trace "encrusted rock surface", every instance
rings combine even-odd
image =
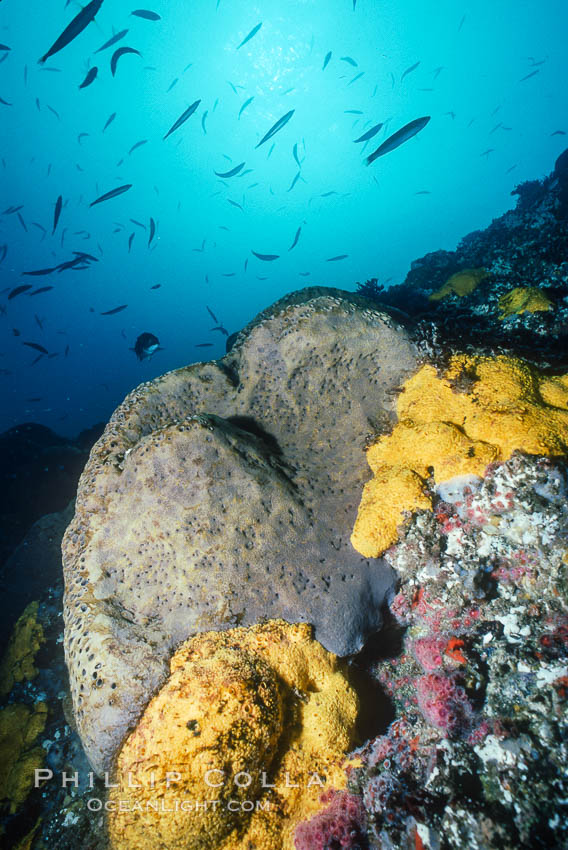
[[[368,561],[352,549],[349,539],[362,487],[368,476],[364,448],[369,434],[389,425],[393,417],[393,392],[417,365],[416,350],[405,329],[386,313],[373,310],[365,299],[335,290],[305,290],[273,305],[238,336],[235,346],[223,360],[183,368],[136,389],[117,410],[92,452],[79,486],[75,517],[64,538],[66,652],[76,718],[86,752],[96,771],[104,770],[153,693],[166,680],[169,656],[188,637],[200,631],[254,624],[271,617],[313,624],[317,641],[340,656],[355,653],[380,625],[382,603],[392,584],[392,572],[380,561]]]
[[[373,670],[393,702],[397,719],[380,735],[360,749],[362,767],[351,772],[351,790],[362,794],[368,819],[370,846],[375,850],[406,850],[410,845],[434,850],[567,848],[568,752],[568,694],[566,576],[568,526],[566,462],[515,454],[507,462],[490,465],[484,479],[460,478],[439,490],[434,512],[416,511],[402,538],[385,556],[401,576],[401,587],[391,604],[391,613],[404,631],[402,652],[377,662]]]

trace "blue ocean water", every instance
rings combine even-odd
[[[510,190],[521,181],[546,175],[566,143],[568,104],[565,95],[565,34],[568,29],[566,1],[456,0],[298,0],[249,3],[242,0],[154,0],[146,7],[161,17],[155,21],[134,14],[136,2],[103,0],[94,20],[61,51],[38,63],[81,9],[78,3],[49,0],[31,5],[5,0],[0,4],[0,247],[0,351],[0,431],[30,419],[69,435],[108,417],[127,392],[141,382],[191,362],[223,356],[226,340],[207,308],[231,334],[281,295],[310,284],[352,289],[371,276],[388,285],[403,281],[412,260],[438,248],[452,249],[467,232],[483,227],[514,204]],[[431,120],[414,137],[368,166],[365,157],[407,123],[428,115]],[[142,332],[156,334],[163,350],[140,362],[131,349]],[[197,100],[200,104],[183,125],[163,139],[180,116]],[[293,111],[286,124],[261,146],[257,146],[276,122]],[[90,206],[101,195],[128,184],[124,194]],[[354,141],[379,122],[384,126],[368,143]],[[113,77],[110,57],[122,46],[139,51],[119,56]],[[116,33],[127,28],[127,35],[106,50],[95,52]],[[79,87],[93,66],[99,70],[91,85]],[[54,234],[54,215],[59,195],[63,204]],[[24,272],[54,268],[48,275],[26,276]],[[218,178],[241,163],[246,163],[233,177]],[[279,257],[268,262],[251,252]],[[76,268],[56,268],[74,259]],[[157,229],[150,242],[151,218]]]

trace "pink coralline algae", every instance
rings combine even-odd
[[[362,850],[368,846],[366,836],[366,813],[361,798],[346,792],[329,791],[323,794],[320,799],[322,803],[330,803],[327,807],[310,819],[297,827],[294,841],[296,850]]]
[[[469,729],[473,715],[472,706],[463,687],[459,683],[456,675],[445,675],[437,673],[432,673],[417,679],[417,691],[418,705],[426,720],[449,736],[453,736]]]

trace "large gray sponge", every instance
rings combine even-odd
[[[380,608],[393,577],[382,561],[368,561],[354,551],[349,541],[362,489],[369,476],[364,449],[367,436],[393,418],[393,392],[417,366],[415,349],[405,329],[386,314],[375,311],[364,300],[336,290],[309,290],[286,297],[260,316],[238,336],[235,347],[222,360],[183,368],[137,388],[118,408],[92,452],[79,485],[75,515],[63,542],[65,581],[65,649],[78,728],[91,763],[98,772],[108,769],[126,734],[136,722],[149,699],[167,677],[169,657],[182,641],[198,631],[254,624],[271,617],[314,624],[316,639],[340,656],[355,653],[380,625]]]

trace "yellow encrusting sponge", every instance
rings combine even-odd
[[[431,474],[437,485],[458,475],[471,474],[482,476],[489,463],[507,460],[516,450],[535,455],[565,455],[568,448],[568,375],[546,377],[532,366],[516,358],[458,355],[452,358],[448,369],[441,378],[433,366],[425,365],[404,384],[397,405],[398,423],[390,435],[382,437],[368,449],[367,457],[374,476],[365,486],[351,540],[353,547],[365,557],[378,557],[398,540],[398,529],[410,511],[432,508],[431,499],[426,491],[426,480]]]

